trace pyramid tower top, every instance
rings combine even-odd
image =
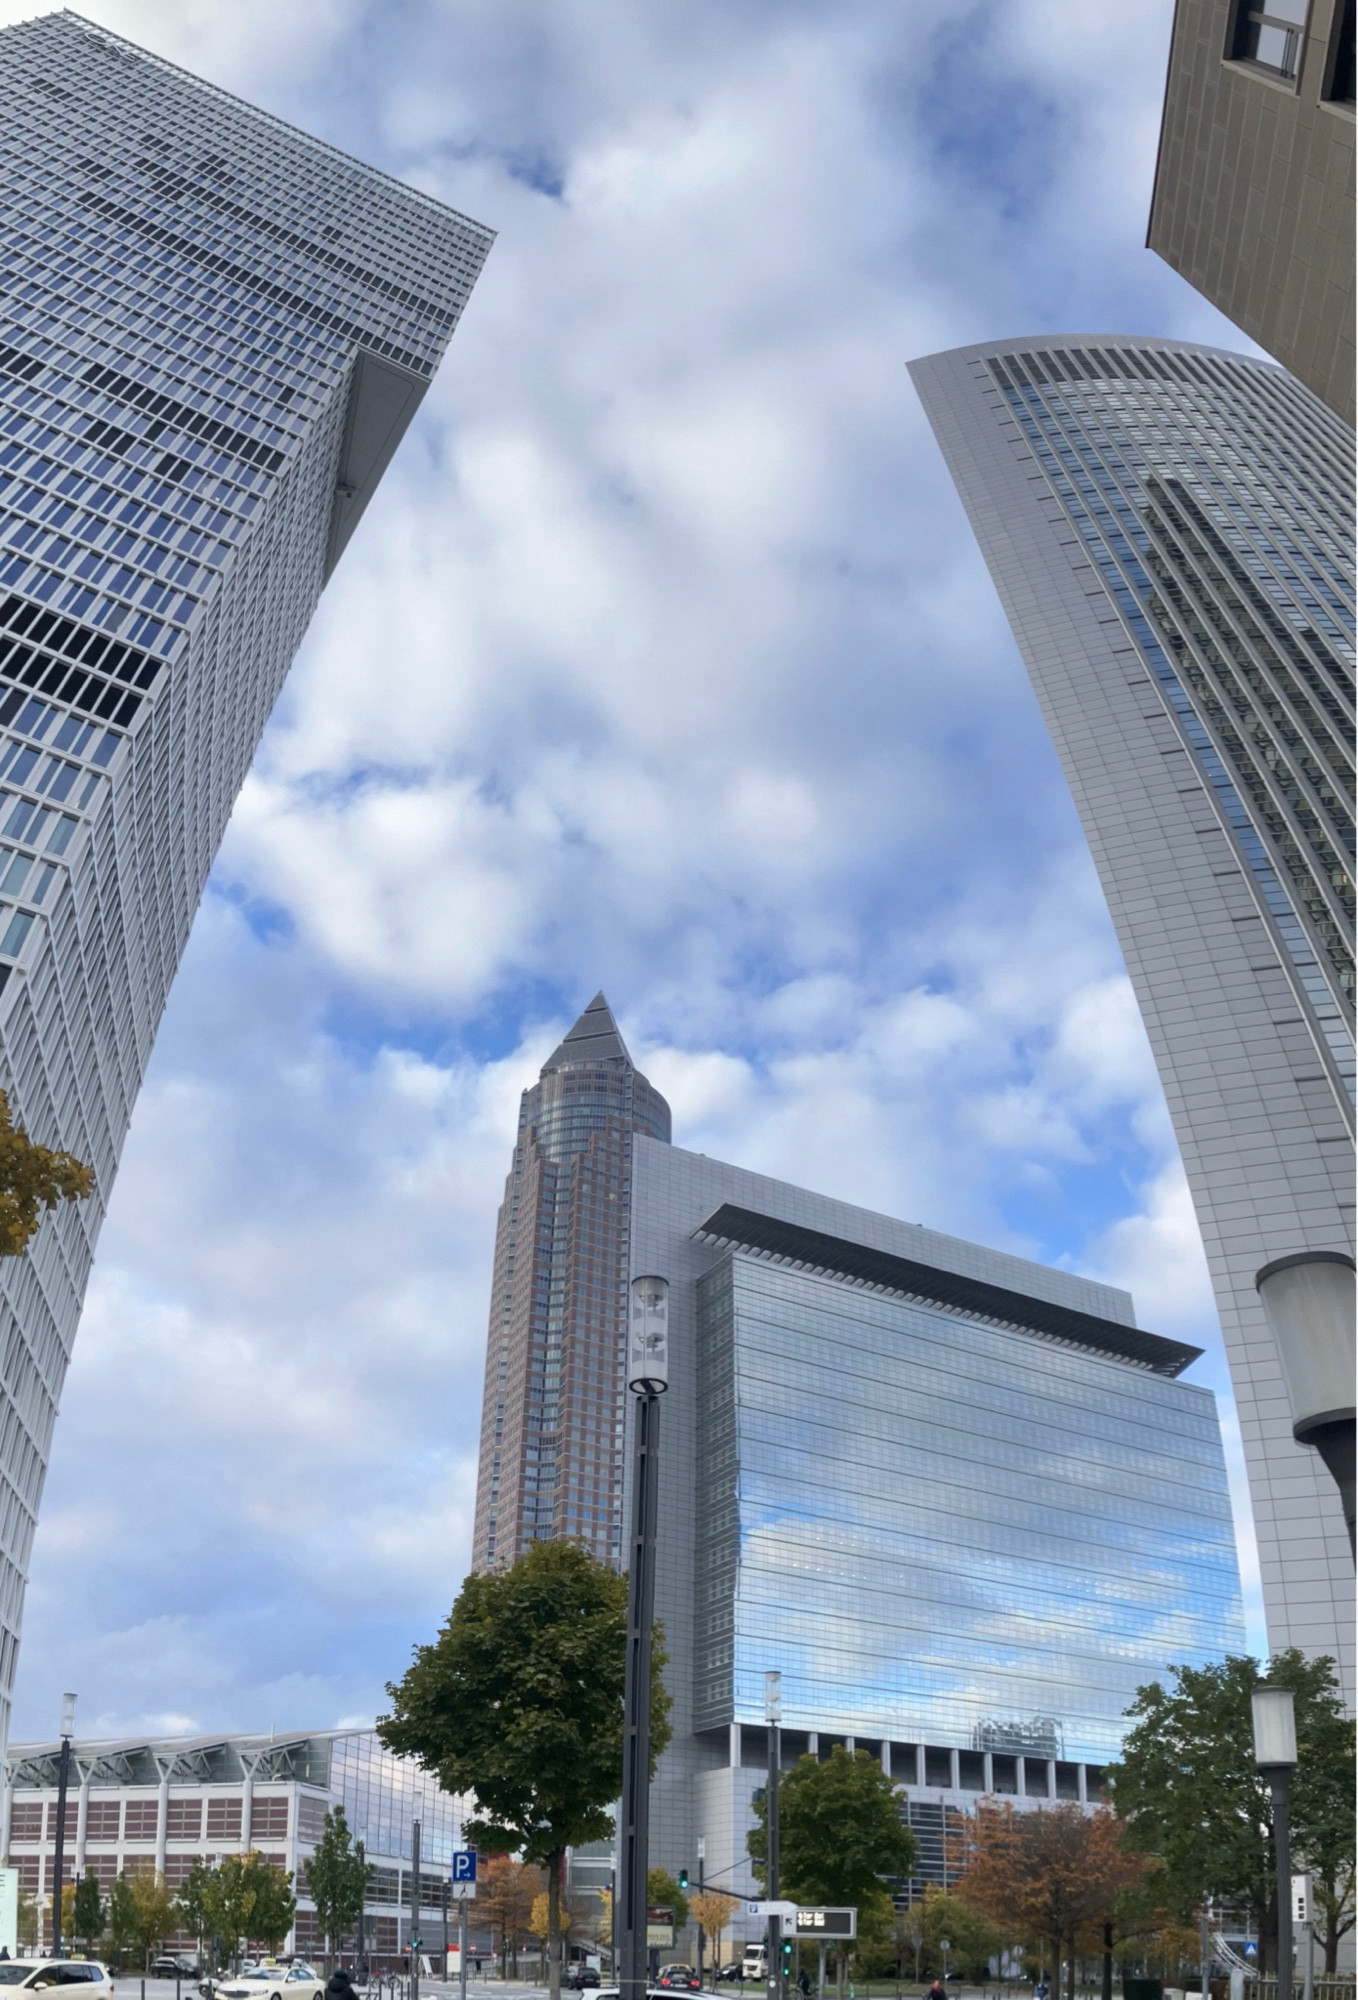
[[[604,994],[599,991],[543,1066],[542,1075],[567,1067],[604,1063],[621,1063],[633,1068],[630,1055],[623,1041]]]

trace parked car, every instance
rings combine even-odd
[[[162,1954],[151,1961],[149,1976],[159,1978],[193,1978],[198,1976],[199,1967],[196,1961],[170,1954]]]
[[[596,1968],[582,1964],[571,1965],[567,1973],[565,1983],[569,1990],[576,1992],[601,1987],[601,1976]]]
[[[736,1960],[718,1969],[716,1976],[719,1982],[737,1982],[743,1980],[743,1961]]]
[[[98,1961],[71,1959],[57,1962],[41,1959],[0,1960],[0,1987],[18,1988],[36,1992],[58,1986],[80,1988],[81,2000],[112,2000],[113,1984],[107,1969]]]

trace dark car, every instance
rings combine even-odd
[[[602,1984],[598,1970],[587,1965],[575,1965],[569,1968],[565,1982],[568,1989],[572,1991],[583,1991],[587,1989],[597,1988]]]
[[[661,1967],[657,1980],[657,1988],[669,1991],[697,1992],[701,1990],[701,1983],[694,1968],[681,1962]]]
[[[162,1954],[152,1961],[150,1968],[150,1976],[158,1978],[196,1978],[199,1970],[197,1962],[170,1954]]]

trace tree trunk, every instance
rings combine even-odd
[[[1113,1963],[1114,1935],[1111,1921],[1103,1925],[1101,2000],[1112,2000],[1113,1992]]]
[[[563,1850],[556,1850],[548,1857],[548,1984],[549,2000],[560,2000],[561,1982],[560,1943],[560,1893]]]

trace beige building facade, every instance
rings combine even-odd
[[[1355,417],[1354,0],[1177,0],[1159,152],[1147,239],[1149,246],[1352,426]]]

